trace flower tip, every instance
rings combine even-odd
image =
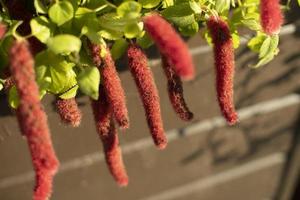
[[[119,179],[117,183],[120,187],[124,187],[128,186],[129,181],[128,177],[124,177],[124,178],[120,180]]]
[[[239,119],[238,120],[238,116],[236,112],[231,115],[233,116],[231,116],[226,119],[228,124],[228,125],[232,126],[238,123]]]
[[[72,122],[71,126],[75,128],[76,128],[77,126],[78,128],[81,123],[81,119],[79,119],[77,120],[73,122]]]
[[[188,112],[187,114],[181,117],[181,118],[183,121],[187,121],[187,122],[192,120],[194,118],[194,114],[192,112]]]
[[[194,79],[195,78],[195,74],[194,73],[190,74],[181,76],[181,79],[184,81],[190,81]]]
[[[162,142],[156,145],[159,150],[164,150],[165,149],[167,145],[167,141],[162,141]]]
[[[129,128],[129,120],[127,119],[125,119],[120,122],[120,126],[121,130],[125,130]]]

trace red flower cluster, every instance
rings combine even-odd
[[[115,64],[111,56],[109,49],[107,48],[105,57],[103,59],[103,66],[100,67],[101,76],[101,80],[105,89],[106,93],[112,109],[112,112],[116,121],[119,125],[121,128],[125,129],[129,127],[129,121],[128,112],[126,104],[126,100],[124,91],[122,87],[120,79],[116,70]]]
[[[100,45],[94,44],[89,41],[88,40],[88,44],[92,60],[95,66],[100,67],[102,62],[101,55],[100,56],[101,50],[101,49]]]
[[[281,11],[280,6],[279,0],[260,0],[260,9],[261,25],[265,33],[270,35],[278,33],[280,29],[283,22],[283,15]]]
[[[140,96],[142,100],[146,115],[148,124],[155,144],[157,145],[159,149],[164,149],[167,144],[167,139],[164,132],[163,126],[160,109],[159,97],[158,93],[153,77],[152,73],[147,63],[147,58],[144,53],[140,48],[133,44],[128,48],[127,54],[128,58],[129,68],[137,86]]]
[[[162,65],[166,76],[168,81],[167,83],[168,85],[168,93],[170,101],[175,111],[180,118],[185,121],[189,121],[193,118],[193,114],[188,108],[184,99],[183,92],[182,82],[180,78],[175,72],[173,68],[171,67],[170,63],[166,57],[162,55]]]
[[[208,20],[207,25],[211,35],[214,46],[214,55],[216,74],[216,79],[217,95],[221,111],[228,123],[231,125],[235,124],[238,120],[238,117],[234,107],[233,94],[233,83],[235,66],[234,61],[234,52],[233,43],[228,25],[225,21],[218,17],[213,16]]]
[[[93,111],[97,132],[99,136],[102,141],[106,160],[108,167],[112,175],[116,181],[120,186],[126,186],[128,183],[128,177],[124,165],[122,158],[121,150],[119,146],[119,142],[117,132],[112,117],[111,111],[110,104],[107,97],[105,93],[104,87],[100,84],[99,91],[99,99],[96,101],[92,99],[92,105]]]
[[[56,101],[56,105],[59,116],[60,115],[62,122],[63,122],[68,125],[70,125],[74,127],[78,127],[80,125],[82,116],[81,112],[79,109],[76,101],[75,98],[66,99],[62,99],[58,98]]]
[[[193,63],[192,58],[188,50],[188,47],[175,30],[167,21],[157,14],[155,14],[144,17],[143,21],[144,23],[145,29],[150,36],[158,47],[163,55],[165,55],[169,60],[174,68],[175,72],[182,78],[186,80],[192,79],[194,77],[195,71]]]
[[[34,62],[31,54],[29,50],[27,42],[23,41],[21,42],[15,41],[12,46],[9,53],[11,74],[14,80],[18,93],[20,99],[20,103],[18,107],[18,118],[20,129],[24,136],[26,136],[29,148],[31,153],[33,165],[36,173],[36,182],[35,191],[33,199],[36,200],[44,200],[50,197],[52,189],[52,183],[53,177],[57,170],[59,164],[53,148],[47,123],[47,118],[39,99],[39,92],[38,87],[35,81]]]

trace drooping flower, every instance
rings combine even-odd
[[[162,119],[161,116],[159,97],[158,93],[153,77],[153,75],[147,63],[147,59],[144,53],[140,48],[133,44],[127,49],[128,62],[129,68],[134,79],[143,104],[147,120],[148,125],[153,139],[155,144],[161,149],[165,148],[167,144],[167,139],[164,132]]]
[[[35,81],[34,61],[29,49],[27,42],[23,41],[19,42],[15,40],[9,52],[11,74],[14,80],[17,90],[19,98],[19,105],[17,109],[18,115],[17,115],[19,124],[21,131],[27,140],[36,176],[36,182],[33,199],[36,200],[45,200],[49,198],[52,191],[52,185],[53,177],[57,170],[59,164],[54,151],[47,122],[47,118],[39,98],[39,93],[38,86]]]
[[[112,117],[111,111],[110,104],[104,90],[103,86],[100,85],[99,90],[99,100],[91,100],[93,111],[97,132],[102,142],[106,161],[110,172],[116,181],[120,186],[126,186],[128,183],[128,178],[127,174],[122,158],[121,149],[119,146],[119,142],[117,132]]]
[[[283,23],[283,15],[280,8],[280,1],[278,0],[260,0],[260,15],[261,25],[264,32],[269,35],[276,34],[279,32],[281,27]]]
[[[160,50],[163,55],[167,57],[170,61],[176,73],[182,78],[186,80],[192,79],[194,77],[195,71],[193,62],[187,46],[180,36],[175,30],[167,21],[157,14],[153,14],[143,18],[143,20],[146,32],[148,33]]]
[[[232,38],[230,32],[228,25],[225,21],[218,17],[213,16],[209,18],[207,24],[208,28],[212,37],[212,41],[214,46],[214,55],[216,75],[216,87],[218,100],[221,111],[227,122],[231,125],[235,124],[238,120],[238,117],[234,107],[233,92],[234,71],[235,66],[234,59],[234,51]]]
[[[183,91],[182,82],[180,78],[175,72],[173,68],[171,67],[170,63],[166,57],[162,55],[162,64],[165,74],[167,78],[168,92],[169,98],[173,108],[178,116],[183,120],[185,121],[189,121],[193,118],[193,114],[189,109],[186,104],[183,94]]]
[[[116,121],[121,128],[125,129],[129,127],[129,121],[128,112],[126,104],[126,99],[124,91],[121,84],[121,81],[116,70],[115,64],[111,56],[109,49],[106,49],[106,54],[104,58],[103,59],[103,65],[100,67],[101,81],[102,82],[107,95],[107,97],[112,109],[112,112]]]
[[[82,116],[81,112],[75,99],[75,98],[66,99],[62,99],[58,98],[56,101],[56,107],[62,121],[64,123],[68,125],[70,125],[74,127],[78,127],[80,125]]]
[[[92,60],[95,66],[100,67],[102,62],[101,55],[100,56],[101,50],[101,49],[100,45],[94,44],[89,41],[88,40],[88,44],[90,51],[90,55],[91,53]]]

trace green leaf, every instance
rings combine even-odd
[[[137,37],[142,34],[143,28],[143,23],[130,23],[132,24],[127,24],[124,30],[124,33],[125,37],[131,39]]]
[[[277,35],[272,35],[274,36],[269,36],[265,39],[260,48],[259,57],[260,60],[259,61],[254,67],[254,68],[258,68],[258,67],[266,64],[272,60],[275,56],[276,55],[277,55],[279,51],[278,47],[279,41],[279,36]]]
[[[195,1],[189,1],[190,7],[194,12],[195,14],[199,14],[203,11],[202,10],[199,4]]]
[[[123,39],[116,40],[113,45],[111,49],[111,53],[114,60],[116,60],[120,58],[125,52],[128,46],[128,44],[126,40],[122,38]]]
[[[199,30],[199,26],[197,22],[195,20],[193,23],[183,27],[179,27],[179,31],[185,36],[191,36],[198,32]]]
[[[138,0],[138,1],[142,6],[144,8],[148,9],[153,8],[157,6],[158,6],[161,1],[162,0]]]
[[[66,1],[60,1],[51,6],[48,13],[50,18],[53,22],[59,26],[60,26],[72,19],[74,15],[74,9],[71,3],[70,2],[65,0]]]
[[[31,32],[32,30],[32,35],[33,35],[42,42],[44,43],[48,42],[47,41],[50,37],[51,31],[49,27],[49,22],[47,18],[43,16],[41,16],[39,17],[33,18],[30,22]]]
[[[236,31],[231,34],[234,48],[237,49],[239,47],[240,43],[240,39],[239,35],[237,31]]]
[[[255,19],[245,19],[240,21],[247,27],[252,30],[253,30],[257,31],[261,29],[260,23]]]
[[[8,101],[10,106],[15,109],[18,107],[19,103],[19,96],[17,92],[17,90],[15,86],[12,86],[9,91],[8,96]]]
[[[58,96],[62,99],[67,99],[74,98],[76,96],[77,92],[77,91],[79,87],[80,86],[76,85],[75,86],[63,93],[64,94],[62,94]]]
[[[215,8],[218,13],[221,13],[227,10],[229,10],[230,6],[231,0],[216,0],[215,3]]]
[[[123,2],[119,7],[118,5],[117,12],[118,16],[122,17],[133,18],[138,17],[140,14],[142,7],[138,2],[132,1],[125,1],[127,2]]]
[[[49,39],[47,42],[47,44],[48,48],[56,54],[68,54],[72,52],[79,52],[81,48],[81,40],[75,36],[67,34],[61,34]]]
[[[267,36],[264,34],[257,34],[257,36],[256,36],[249,41],[247,45],[251,50],[257,53],[259,53],[260,49],[262,45],[262,44],[266,38]]]
[[[297,0],[299,7],[300,5],[300,0]]]
[[[49,89],[52,93],[56,94],[60,94],[65,92],[69,90],[69,89],[73,87],[77,84],[76,78],[76,74],[71,67],[75,65],[72,63],[68,63],[64,61],[65,62],[60,63],[60,66],[52,66],[49,68],[52,81],[50,86]]]
[[[178,17],[188,16],[189,15],[194,14],[194,10],[191,7],[190,3],[183,3],[179,4],[176,5],[172,6],[171,6],[162,11],[162,15],[167,18]]]
[[[46,14],[47,13],[47,9],[45,5],[43,4],[41,0],[34,0],[34,6],[36,10],[37,13]]]
[[[153,43],[152,39],[150,37],[146,32],[141,38],[137,38],[137,41],[138,45],[145,49],[149,48]]]
[[[91,40],[92,43],[98,44],[102,43],[102,38],[100,33],[96,32],[97,31],[92,28],[85,26],[83,26],[81,31],[81,35],[82,34],[87,36],[89,40]]]
[[[95,67],[90,67],[88,68],[87,68],[78,75],[77,79],[80,90],[85,94],[96,100],[98,99],[99,91],[100,78],[100,74],[99,70]]]

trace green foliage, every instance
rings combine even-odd
[[[99,70],[95,67],[89,67],[85,69],[78,75],[78,77],[77,78],[79,87],[82,92],[87,95],[96,100],[98,99],[98,91],[99,87],[98,86],[100,82],[100,75]]]
[[[248,42],[249,49],[258,54],[258,63],[252,67],[258,67],[271,61],[278,52],[279,35],[268,36],[264,34],[260,25],[259,0],[135,0],[115,0],[111,1],[105,0],[32,0],[28,2],[27,8],[31,6],[35,14],[29,24],[32,32],[26,36],[19,34],[19,27],[24,22],[10,19],[7,11],[3,9],[0,14],[0,20],[7,25],[8,31],[0,43],[0,73],[8,65],[8,51],[14,38],[21,39],[35,37],[47,47],[35,57],[36,79],[39,86],[41,99],[45,94],[50,93],[65,99],[75,97],[78,90],[94,99],[98,98],[98,88],[100,80],[99,70],[94,67],[89,55],[89,50],[87,46],[87,40],[100,45],[103,51],[108,43],[112,46],[111,52],[114,59],[120,58],[125,52],[128,46],[128,40],[134,40],[143,48],[147,48],[153,45],[153,41],[145,32],[142,17],[155,12],[159,13],[177,29],[181,35],[190,37],[200,32],[210,45],[211,39],[205,23],[210,15],[220,15],[229,25],[234,45],[237,49],[240,44],[240,28],[247,29],[257,34]],[[14,87],[9,90],[9,101],[11,106],[18,106],[18,96]],[[5,81],[0,79],[0,91]]]

